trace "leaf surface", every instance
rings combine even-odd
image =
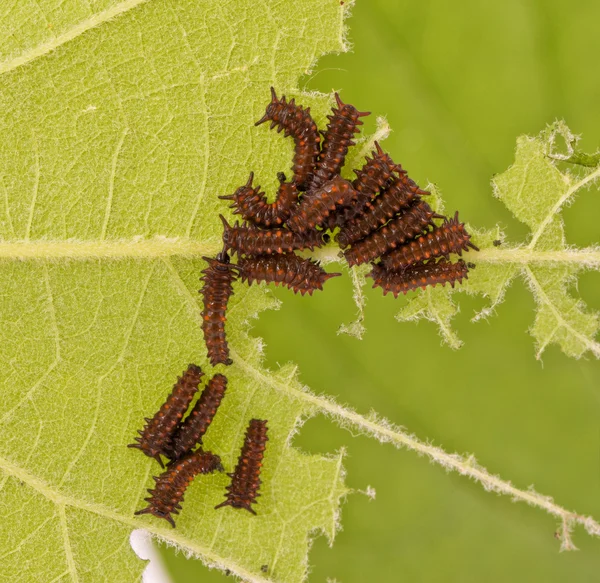
[[[155,462],[126,447],[147,417],[156,411],[187,364],[198,363],[210,375],[200,324],[199,275],[205,264],[200,258],[218,252],[221,227],[217,214],[227,208],[217,195],[231,193],[253,169],[264,186],[274,192],[277,171],[289,169],[292,145],[278,134],[254,126],[269,99],[269,85],[291,94],[298,78],[325,52],[344,49],[340,3],[303,0],[290,9],[284,2],[239,3],[144,0],[76,4],[50,1],[21,3],[1,17],[0,69],[2,209],[0,213],[2,288],[2,368],[0,533],[3,574],[9,581],[137,581],[144,566],[129,547],[130,530],[141,527],[211,564],[231,570],[247,580],[303,581],[311,532],[334,536],[340,497],[345,494],[340,456],[308,455],[290,446],[291,436],[302,419],[315,413],[290,367],[271,373],[261,368],[261,343],[248,335],[249,321],[258,311],[276,306],[263,289],[236,284],[227,323],[235,364],[227,369],[229,389],[204,445],[221,456],[227,472],[234,468],[250,418],[269,419],[269,437],[257,517],[229,508],[214,511],[229,480],[225,474],[198,477],[190,487],[175,530],[155,517],[134,517],[160,469]],[[321,122],[329,103],[323,96],[302,97]]]
[[[175,531],[154,517],[134,517],[157,466],[127,448],[145,415],[156,410],[189,361],[207,366],[199,323],[198,276],[204,264],[199,257],[217,253],[221,231],[216,215],[226,207],[216,196],[234,191],[252,168],[269,193],[274,193],[277,171],[289,169],[292,144],[252,123],[263,113],[270,84],[292,96],[296,81],[323,52],[344,49],[340,4],[303,0],[299,3],[236,4],[128,0],[67,9],[61,2],[24,3],[3,16],[4,39],[0,45],[2,210],[0,214],[3,313],[3,400],[0,412],[0,433],[3,439],[0,547],[9,581],[77,581],[138,580],[143,566],[128,546],[129,531],[140,526],[198,557],[250,580],[300,581],[306,576],[309,533],[320,531],[334,537],[340,496],[346,494],[340,457],[309,456],[289,445],[299,420],[322,411],[381,440],[407,446],[498,491],[536,505],[565,520],[584,523],[591,534],[599,534],[597,523],[509,485],[459,456],[428,446],[377,417],[365,418],[326,399],[306,393],[290,365],[272,373],[261,368],[261,342],[248,336],[249,320],[260,311],[276,305],[261,287],[248,289],[238,284],[230,307],[228,329],[235,364],[227,371],[231,387],[205,443],[221,456],[228,471],[234,466],[249,418],[269,418],[270,435],[257,518],[228,509],[216,512],[211,508],[222,499],[227,477],[218,474],[194,482]],[[469,290],[489,296],[496,306],[510,281],[527,267],[533,276],[528,279],[543,309],[534,330],[542,348],[552,341],[566,345],[576,355],[593,348],[594,323],[564,290],[575,270],[555,215],[569,196],[598,177],[597,156],[574,153],[569,160],[585,166],[574,183],[558,166],[547,135],[507,175],[511,194],[505,201],[535,232],[530,249],[508,245],[499,252],[491,247],[496,233],[479,233],[475,240],[483,247]],[[435,290],[417,297],[403,312],[409,317],[424,316],[447,325],[455,310],[447,295]],[[536,214],[511,193],[535,191],[538,180],[547,199]],[[322,128],[328,104],[321,95],[301,95]],[[552,253],[551,268],[564,268],[562,272],[536,271],[545,253]],[[531,184],[517,176],[533,163],[539,173]],[[598,265],[593,249],[575,256],[592,258],[583,267]],[[346,329],[362,334],[361,322]]]

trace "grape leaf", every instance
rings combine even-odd
[[[289,91],[323,52],[344,50],[343,9],[338,2],[303,0],[291,7],[283,2],[109,1],[90,3],[21,2],[1,17],[0,66],[2,212],[0,218],[2,269],[2,360],[0,537],[3,577],[11,581],[138,581],[144,565],[128,546],[131,529],[142,528],[194,555],[249,580],[303,581],[312,532],[334,537],[340,499],[345,493],[340,453],[327,457],[307,454],[290,446],[299,422],[316,412],[290,366],[272,373],[261,368],[261,342],[248,336],[249,322],[258,311],[275,305],[263,289],[236,285],[227,324],[235,364],[226,370],[230,387],[206,440],[206,447],[220,454],[227,471],[232,471],[250,418],[269,419],[269,437],[257,517],[230,509],[212,510],[223,498],[228,478],[223,474],[199,477],[188,491],[176,529],[151,516],[134,517],[160,469],[155,462],[127,448],[146,417],[156,411],[180,373],[193,361],[209,372],[200,324],[199,275],[205,264],[200,257],[217,253],[221,228],[217,215],[227,207],[216,195],[232,192],[254,170],[264,186],[274,191],[277,171],[290,168],[292,145],[274,132],[252,126],[269,100],[269,85]],[[329,104],[325,96],[302,96],[321,124]]]

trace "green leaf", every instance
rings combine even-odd
[[[200,258],[218,251],[221,227],[217,215],[227,207],[218,197],[246,181],[250,168],[273,192],[277,172],[289,168],[292,144],[274,132],[252,126],[269,100],[269,85],[293,95],[296,82],[324,52],[343,49],[343,9],[338,3],[304,0],[291,7],[284,3],[241,3],[127,0],[77,4],[54,1],[21,3],[4,18],[0,60],[1,185],[0,240],[2,263],[2,399],[0,414],[2,489],[0,539],[4,578],[13,581],[137,581],[144,566],[128,545],[130,530],[140,527],[206,561],[250,580],[303,581],[312,532],[334,537],[340,498],[346,493],[340,455],[309,455],[292,447],[291,438],[301,422],[318,410],[304,395],[291,365],[272,373],[261,368],[261,342],[248,336],[249,321],[261,310],[276,306],[264,288],[236,285],[228,316],[228,331],[235,364],[226,370],[230,387],[205,443],[220,456],[228,472],[234,468],[248,421],[253,417],[269,419],[269,438],[257,517],[229,508],[213,510],[223,498],[228,478],[225,474],[200,477],[190,487],[175,531],[164,520],[135,515],[160,469],[155,462],[126,447],[147,416],[155,412],[188,362],[196,362],[210,373],[200,326],[199,275],[205,264]],[[329,103],[325,96],[302,96],[321,124]]]
[[[564,121],[557,121],[549,127],[545,133],[546,142],[545,153],[547,156],[555,160],[561,160],[572,164],[594,168],[600,164],[600,149],[596,153],[590,154],[586,153],[579,149],[577,145],[579,137],[573,134]],[[556,142],[558,137],[558,145]]]
[[[408,302],[406,306],[397,314],[396,319],[401,322],[412,321],[417,321],[421,319],[425,319],[434,323],[439,327],[440,334],[444,341],[448,343],[454,349],[460,348],[462,343],[451,327],[451,321],[458,311],[458,309],[452,301],[448,292],[440,288],[435,289],[427,288],[415,298]]]
[[[577,168],[575,173],[559,170],[556,161],[548,155],[558,133],[571,148],[573,137],[564,123],[559,121],[536,138],[522,137],[518,140],[514,165],[504,173],[496,177],[493,182],[495,193],[516,217],[531,229],[532,235],[527,245],[504,248],[501,252],[487,254],[503,256],[508,264],[514,256],[519,257],[520,271],[529,285],[537,304],[537,314],[531,333],[536,341],[538,359],[549,344],[556,343],[568,355],[578,358],[589,351],[600,358],[600,345],[595,340],[599,325],[598,314],[588,311],[582,301],[568,292],[580,271],[600,267],[600,256],[596,249],[579,249],[568,246],[560,212],[581,190],[594,184],[600,178],[600,167],[597,159],[595,166],[584,165]],[[570,155],[569,161],[573,162],[577,156]]]
[[[509,243],[499,227],[489,231],[478,231],[467,224],[467,230],[473,233],[473,241],[482,250],[478,253],[469,253],[465,258],[477,265],[469,276],[469,281],[453,289],[426,290],[412,296],[397,317],[401,321],[425,318],[438,324],[442,338],[454,349],[462,345],[449,323],[458,310],[450,296],[460,292],[487,297],[491,302],[474,316],[473,321],[488,317],[503,300],[506,289],[517,276],[523,276],[537,303],[535,321],[530,331],[536,342],[536,355],[539,359],[548,345],[557,343],[565,354],[578,359],[588,351],[600,358],[600,345],[595,339],[599,326],[598,314],[587,309],[574,290],[577,277],[582,271],[600,268],[600,253],[596,247],[581,249],[568,245],[561,213],[565,205],[570,204],[579,192],[596,184],[600,177],[600,158],[598,154],[587,155],[575,150],[576,139],[563,122],[557,122],[536,137],[523,136],[518,139],[515,162],[508,170],[493,179],[494,193],[520,221],[529,227],[531,235],[527,244]],[[557,138],[564,139],[567,149],[566,154],[555,151]],[[565,162],[575,164],[574,169],[560,169],[559,164]]]
[[[228,509],[214,512],[228,480],[224,475],[205,476],[191,485],[175,530],[153,516],[134,517],[158,467],[127,447],[146,415],[156,410],[177,377],[190,361],[208,368],[199,319],[198,276],[205,263],[200,258],[218,251],[221,231],[216,215],[226,207],[217,197],[245,182],[250,168],[273,193],[277,171],[289,167],[291,143],[253,124],[263,111],[270,84],[292,97],[297,80],[323,52],[344,50],[343,11],[338,2],[303,0],[290,9],[287,3],[237,3],[146,0],[94,3],[95,10],[51,0],[16,5],[4,18],[0,52],[1,170],[0,255],[2,259],[2,402],[0,412],[1,527],[3,573],[8,580],[75,581],[138,581],[143,565],[127,545],[131,529],[142,528],[210,564],[229,570],[249,581],[302,581],[307,573],[307,552],[312,533],[323,532],[331,539],[336,530],[340,499],[348,492],[343,481],[342,452],[329,456],[309,455],[292,447],[293,434],[307,417],[322,412],[351,429],[418,452],[483,484],[486,488],[538,506],[563,521],[563,544],[572,525],[581,524],[595,536],[600,527],[593,519],[567,511],[542,495],[520,490],[486,471],[471,458],[449,453],[418,439],[375,414],[365,417],[299,385],[293,364],[271,372],[261,365],[261,341],[248,335],[251,320],[258,312],[276,305],[264,288],[238,285],[228,313],[228,334],[235,364],[226,370],[231,386],[206,440],[207,447],[220,454],[227,469],[234,465],[248,420],[253,416],[270,420],[258,517]],[[301,95],[322,127],[328,103],[322,95]]]

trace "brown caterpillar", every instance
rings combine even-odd
[[[138,443],[130,444],[126,447],[139,449],[146,455],[155,459],[164,468],[160,455],[165,453],[168,448],[171,438],[176,429],[178,424],[187,410],[197,390],[201,379],[204,374],[199,366],[190,364],[185,372],[178,379],[169,396],[153,418],[145,418],[146,424],[143,430],[139,430],[140,437],[134,438]]]
[[[321,187],[339,173],[344,164],[349,146],[355,145],[352,139],[354,134],[360,131],[357,126],[363,123],[359,118],[370,114],[370,112],[360,112],[352,105],[343,103],[337,93],[335,93],[337,108],[332,109],[333,115],[327,116],[330,122],[327,126],[327,130],[324,134],[324,138],[312,179],[308,190],[312,191]]]
[[[461,284],[463,279],[468,279],[468,266],[461,258],[455,263],[447,262],[445,258],[441,258],[437,263],[435,259],[409,267],[405,271],[395,272],[388,271],[381,265],[373,265],[373,269],[367,276],[374,280],[373,288],[382,287],[384,295],[391,292],[396,297],[401,293],[406,294],[409,290],[424,289],[428,286],[435,286],[441,283],[443,287],[448,282],[453,288],[457,280]]]
[[[264,192],[260,192],[260,186],[252,187],[253,175],[251,171],[249,179],[246,185],[240,187],[231,195],[219,196],[220,199],[234,201],[230,208],[235,209],[234,213],[241,215],[244,220],[259,226],[269,228],[283,225],[290,216],[294,207],[298,201],[298,191],[295,183],[287,183],[284,173],[278,173],[278,178],[280,182],[277,198],[272,204],[267,202]]]
[[[223,240],[226,249],[238,254],[255,255],[289,252],[295,250],[312,249],[320,247],[330,239],[321,232],[314,230],[301,233],[294,232],[287,229],[280,229],[262,230],[252,226],[241,226],[236,222],[234,226],[230,226],[221,214],[220,217],[224,225]]]
[[[172,460],[180,459],[187,454],[198,444],[202,444],[202,438],[210,425],[221,403],[227,388],[227,378],[222,374],[216,374],[210,380],[193,408],[174,434],[165,454]]]
[[[322,290],[325,282],[332,277],[340,276],[342,273],[327,273],[316,262],[301,258],[292,253],[240,258],[238,265],[240,269],[242,281],[248,281],[250,286],[253,282],[263,281],[270,283],[280,284],[304,295],[307,293],[311,296],[314,290]]]
[[[379,193],[386,189],[389,182],[394,176],[394,172],[398,171],[403,172],[400,165],[396,165],[389,155],[383,151],[378,142],[375,142],[376,151],[372,151],[372,157],[365,157],[366,162],[360,170],[354,170],[356,177],[352,182],[353,187],[357,193],[357,198],[356,203],[349,208],[342,210],[342,217],[338,217],[337,226],[341,226],[349,220],[361,215],[367,204],[371,202]]]
[[[312,232],[316,227],[324,224],[332,212],[338,207],[350,205],[355,200],[355,192],[349,181],[344,179],[340,176],[336,176],[321,187],[306,194],[300,204],[295,209],[291,217],[287,222],[287,226],[293,231],[299,233],[305,233]]]
[[[378,193],[385,189],[393,174],[397,169],[401,169],[381,148],[378,142],[374,142],[377,151],[372,151],[372,158],[365,156],[366,162],[361,170],[354,170],[358,177],[351,183],[356,192],[355,197],[351,204],[337,209],[327,220],[327,227],[332,230],[337,226],[342,227],[350,220],[362,215],[371,200],[376,197]]]
[[[305,109],[301,106],[295,104],[294,98],[288,104],[284,95],[279,101],[273,87],[271,87],[272,102],[267,106],[265,114],[254,126],[257,126],[267,121],[271,120],[271,129],[277,127],[277,131],[285,130],[284,135],[293,137],[295,144],[295,150],[293,166],[293,181],[300,191],[306,190],[312,178],[313,172],[319,153],[319,146],[321,139],[317,127],[310,114],[310,108]]]
[[[204,276],[200,279],[205,283],[198,293],[203,295],[204,309],[202,313],[203,322],[202,327],[209,358],[212,365],[221,364],[229,365],[233,362],[229,357],[229,350],[225,333],[226,310],[229,298],[233,293],[232,284],[236,278],[237,266],[231,264],[226,253],[222,252],[215,258],[202,257],[209,265],[203,272]]]
[[[446,219],[443,224],[435,228],[430,232],[393,250],[382,258],[382,265],[389,271],[402,271],[411,265],[423,262],[429,258],[444,256],[447,260],[452,252],[461,255],[463,250],[468,252],[469,248],[480,251],[470,240],[470,236],[464,227],[464,223],[459,223],[458,210],[453,219]]]
[[[227,475],[232,478],[231,484],[226,487],[227,492],[225,501],[214,508],[216,509],[226,506],[231,506],[235,508],[244,508],[256,516],[256,513],[250,504],[256,504],[261,482],[260,478],[261,466],[267,439],[267,420],[252,419],[247,429],[243,446],[234,472]]]
[[[166,520],[175,528],[175,522],[170,514],[178,514],[184,498],[184,492],[191,483],[196,475],[211,473],[216,470],[223,471],[219,456],[198,450],[169,465],[164,473],[154,478],[156,485],[154,489],[147,489],[151,496],[143,499],[149,503],[148,507],[135,512],[135,515],[150,514]]]
[[[350,266],[362,264],[381,256],[390,250],[422,233],[430,225],[434,225],[432,218],[446,218],[436,213],[424,201],[418,200],[403,213],[390,221],[384,226],[357,242],[344,253],[345,258]]]
[[[347,222],[336,236],[336,240],[343,248],[363,238],[377,229],[399,212],[411,206],[415,201],[420,199],[420,195],[428,195],[429,192],[419,189],[416,185],[411,187],[403,170],[401,176],[394,176],[390,182],[383,190],[381,194],[365,204],[360,215]]]

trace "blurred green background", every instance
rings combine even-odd
[[[306,299],[278,290],[283,309],[261,315],[254,332],[267,340],[266,360],[271,368],[293,359],[299,366],[302,381],[316,392],[328,394],[366,414],[371,408],[418,435],[451,451],[474,452],[484,466],[524,489],[531,484],[567,508],[600,518],[600,363],[592,360],[572,361],[551,346],[541,362],[535,360],[533,342],[527,331],[534,319],[533,299],[521,280],[514,283],[495,316],[486,322],[469,323],[474,312],[483,302],[460,295],[461,312],[454,323],[466,345],[457,353],[442,345],[433,324],[398,324],[393,317],[403,302],[374,290],[368,292],[364,340],[335,335],[340,324],[353,320],[355,309],[348,277],[329,281],[326,292]],[[600,145],[599,2],[581,1],[570,7],[557,0],[508,0],[502,3],[425,1],[359,0],[348,22],[353,53],[325,57],[302,83],[306,89],[339,90],[344,100],[373,113],[365,128],[373,130],[375,115],[385,115],[394,131],[384,146],[418,183],[436,182],[444,195],[447,210],[460,209],[461,215],[478,228],[502,224],[511,241],[523,240],[527,233],[491,194],[490,178],[510,166],[518,134],[536,134],[556,118],[564,118],[575,133],[583,134],[582,148],[595,151]],[[559,554],[554,519],[540,511],[485,492],[480,486],[428,463],[425,459],[363,437],[355,437],[321,416],[306,423],[294,444],[311,452],[330,452],[344,445],[348,450],[346,483],[357,490],[375,487],[376,501],[355,492],[342,508],[342,529],[331,549],[323,538],[317,538],[310,555],[310,582],[418,581],[423,582],[598,582],[600,578],[600,543],[578,529],[574,540],[582,552]],[[597,190],[585,192],[564,214],[570,244],[585,246],[599,240],[600,199]],[[174,583],[230,581],[226,577],[167,549],[162,551]],[[582,275],[578,292],[591,308],[600,309],[600,273]]]

